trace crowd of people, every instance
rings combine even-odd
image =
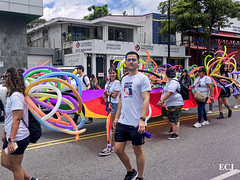
[[[103,156],[111,155],[113,151],[115,152],[125,167],[127,172],[124,180],[133,179],[142,180],[145,163],[145,156],[143,150],[145,128],[148,124],[146,119],[150,102],[150,93],[153,87],[148,77],[139,71],[138,68],[140,63],[139,56],[136,52],[131,51],[126,54],[125,61],[126,66],[123,70],[123,76],[120,82],[118,78],[118,72],[116,68],[112,67],[108,70],[109,78],[105,85],[103,96],[106,106],[106,112],[112,114],[112,126],[115,131],[114,135],[107,142],[107,146],[99,154]],[[4,132],[2,136],[3,149],[7,149],[8,153],[2,150],[1,161],[1,165],[13,172],[14,179],[29,179],[34,180],[34,177],[30,177],[26,171],[22,167],[22,163],[24,152],[29,143],[29,131],[25,124],[25,122],[28,126],[28,111],[26,102],[24,98],[25,83],[21,72],[14,68],[9,68],[1,77],[2,85],[8,88],[7,99],[5,111]],[[169,134],[170,134],[169,140],[179,139],[179,134],[180,124],[179,120],[184,103],[183,97],[180,92],[181,84],[188,88],[193,88],[195,93],[199,93],[203,99],[196,99],[198,106],[198,121],[193,125],[196,129],[210,124],[209,123],[205,106],[209,98],[212,104],[214,100],[213,93],[213,83],[210,77],[208,77],[205,68],[200,68],[197,72],[197,77],[194,82],[188,75],[188,70],[166,68],[166,82],[161,93],[161,97],[158,103],[159,108],[162,108],[162,115],[163,119],[169,122],[170,126]],[[97,78],[93,74],[90,79],[84,72],[84,68],[81,64],[76,67],[79,79],[81,83],[82,90],[96,89],[98,82]],[[224,118],[222,108],[223,103],[228,109],[228,117],[232,117],[232,110],[228,100],[231,94],[231,90],[227,85],[224,90],[222,89],[218,98],[219,110],[218,120]],[[131,141],[133,150],[136,157],[137,165],[137,170],[134,169],[130,161],[130,159],[125,149],[127,141]],[[233,78],[233,74],[230,74],[227,65],[222,64],[219,71],[221,76]],[[234,108],[240,108],[240,93],[238,92],[233,95],[238,100]],[[240,74],[236,74],[236,80],[240,83]],[[90,116],[86,124],[92,123],[93,119]],[[73,119],[77,123],[79,115],[75,115]],[[237,70],[240,71],[240,64],[237,64]],[[228,83],[227,80],[222,80],[222,84]]]

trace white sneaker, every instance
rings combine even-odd
[[[202,126],[209,125],[209,121],[203,121],[201,124]]]
[[[209,111],[206,113],[211,114],[214,112],[209,110]]]
[[[104,156],[112,155],[111,154],[112,148],[106,148],[101,152],[100,151],[99,155]]]
[[[232,108],[237,109],[240,107],[240,105],[236,105]]]
[[[195,128],[198,128],[202,126],[201,123],[197,122],[193,125]]]

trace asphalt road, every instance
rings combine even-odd
[[[240,109],[234,110],[232,118],[226,118],[219,120],[215,118],[218,116],[218,106],[216,101],[214,107],[214,114],[208,114],[210,125],[196,129],[191,126],[197,121],[196,107],[187,111],[183,111],[181,117],[180,138],[177,140],[168,140],[169,135],[167,133],[169,129],[169,125],[163,121],[159,121],[159,118],[150,119],[147,130],[152,134],[151,138],[146,140],[144,147],[146,162],[144,174],[144,180],[207,180],[215,178],[214,180],[226,179],[227,175],[229,180],[240,180],[240,163],[239,159],[240,135]],[[126,172],[116,153],[106,157],[100,157],[98,154],[106,145],[105,119],[94,119],[94,123],[83,126],[87,129],[86,133],[82,134],[79,141],[75,142],[73,136],[55,132],[45,129],[43,135],[37,144],[33,144],[29,145],[25,153],[23,166],[29,174],[42,180],[110,180],[123,180]],[[0,180],[9,180],[13,179],[12,173],[1,166],[0,171]],[[127,145],[126,150],[129,154],[133,167],[136,168],[136,160],[130,142]],[[230,102],[233,108],[236,101],[232,96]],[[1,134],[3,130],[3,124],[1,121],[0,127]],[[231,172],[230,169],[236,169]],[[227,115],[225,110],[225,116]]]

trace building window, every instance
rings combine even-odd
[[[163,36],[162,34],[161,39],[161,43],[166,44],[164,43],[168,43],[168,37],[167,36]],[[172,44],[176,42],[176,38],[174,34],[173,36],[171,33],[170,38],[170,43]]]
[[[133,29],[126,28],[122,28],[114,27],[109,26],[108,29],[108,40],[118,41],[133,42]]]
[[[84,40],[90,39],[90,28],[80,27],[72,26],[68,26],[68,36],[70,33],[73,41]]]

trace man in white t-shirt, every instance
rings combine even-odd
[[[146,118],[149,106],[149,103],[151,87],[148,77],[138,71],[139,59],[139,55],[135,52],[130,52],[126,54],[126,59],[125,64],[129,70],[129,74],[124,77],[121,82],[121,96],[119,100],[118,108],[115,119],[113,125],[115,132],[115,146],[114,150],[117,155],[124,165],[127,171],[125,179],[133,179],[137,178],[139,180],[143,179],[143,173],[145,162],[145,157],[143,151],[144,138],[145,126],[147,125]],[[133,147],[137,162],[137,167],[138,173],[131,165],[129,157],[125,151],[125,147],[128,140],[132,140],[132,147]],[[136,128],[138,125],[138,129]]]
[[[81,65],[77,65],[79,66],[76,66],[78,76],[81,83],[82,90],[89,90],[91,88],[90,81],[87,75],[84,74],[84,67]],[[89,117],[88,119],[89,120],[85,122],[85,124],[89,124],[93,122],[93,118]],[[75,123],[76,123],[79,116],[80,115],[75,115],[73,119]],[[77,89],[78,91],[78,86]]]

